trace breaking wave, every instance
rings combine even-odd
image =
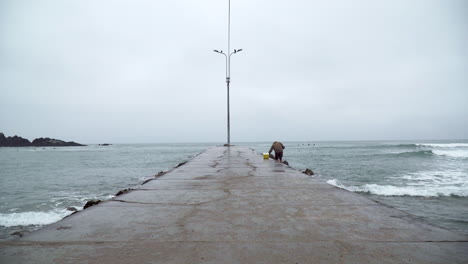
[[[433,153],[437,155],[444,156],[452,157],[457,158],[468,158],[468,150],[432,150]]]
[[[408,156],[415,157],[423,157],[430,156],[434,154],[432,150],[422,150],[418,151],[412,151],[400,152],[396,152],[390,153],[390,155],[399,156],[410,157]]]
[[[434,155],[437,156],[442,156],[454,158],[468,158],[468,149],[434,149],[432,150],[422,150],[412,151],[394,152],[386,153],[386,154],[395,156],[412,157],[426,157]]]
[[[416,146],[441,148],[468,148],[468,143],[418,143],[420,144],[415,144]]]
[[[408,196],[431,197],[453,196],[464,197],[468,197],[468,188],[460,186],[398,186],[386,185],[370,184],[366,184],[362,186],[346,186],[341,183],[338,180],[334,179],[327,181],[327,183],[343,189],[345,189],[354,192],[370,193],[371,194],[383,196]]]
[[[72,212],[68,211],[64,209],[65,210],[55,210],[44,212],[24,212],[14,213],[0,214],[0,226],[8,227],[17,226],[40,225],[45,225],[53,223],[58,221],[62,219],[66,216],[71,214]]]

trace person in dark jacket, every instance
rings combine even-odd
[[[275,160],[280,160],[278,161],[282,162],[283,154],[283,149],[285,149],[284,145],[280,142],[278,141],[274,141],[269,151],[269,153],[270,155],[273,150],[275,151]]]

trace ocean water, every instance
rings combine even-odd
[[[59,220],[72,213],[65,208],[70,207],[81,209],[89,199],[111,199],[119,190],[138,187],[143,181],[152,177],[160,171],[166,171],[180,163],[190,159],[207,148],[221,144],[207,143],[205,144],[148,144],[74,147],[52,148],[0,148],[0,240],[7,240],[16,238],[15,232],[29,232]],[[426,221],[459,233],[468,234],[468,141],[371,142],[283,142],[286,146],[284,159],[293,167],[300,170],[311,168],[315,173],[314,178],[344,189],[355,192],[420,217]],[[268,152],[271,143],[236,143],[254,148],[258,152]]]
[[[71,206],[81,210],[87,201],[94,199],[110,199],[120,190],[137,187],[147,179],[151,178],[160,171],[167,171],[179,164],[190,159],[207,148],[216,144],[139,144],[135,145],[119,145],[103,146],[93,145],[82,147],[52,147],[0,148],[0,240],[15,238],[11,234],[18,231],[24,233],[38,229],[42,226],[55,222],[72,213],[66,209]]]
[[[302,170],[309,168],[316,172],[315,178],[341,188],[364,195],[373,200],[381,202],[419,217],[428,222],[459,233],[468,234],[468,140],[459,140],[457,141],[444,141],[364,142],[294,142],[286,144],[285,155],[284,159],[288,161],[292,167]],[[269,144],[257,144],[256,149],[268,150]]]

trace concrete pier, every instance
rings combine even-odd
[[[231,263],[447,263],[468,263],[468,237],[426,223],[414,216],[370,200],[360,195],[328,185],[273,160],[265,160],[251,149],[244,147],[217,147],[209,149],[186,164],[162,176],[143,185],[138,189],[84,210],[18,240],[0,243],[0,263]]]

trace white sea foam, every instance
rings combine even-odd
[[[327,181],[328,184],[354,192],[366,192],[377,195],[388,196],[419,196],[428,197],[449,196],[453,195],[463,197],[468,197],[468,186],[466,173],[459,171],[445,171],[443,172],[422,172],[405,175],[401,178],[409,180],[403,186],[368,184],[360,186],[346,186],[335,179]]]
[[[337,179],[331,179],[333,180],[328,180],[327,183],[334,186],[344,189],[347,189],[345,185],[341,184]]]
[[[66,216],[71,214],[72,212],[65,210],[52,210],[54,211],[40,212],[26,212],[16,213],[0,214],[0,226],[10,227],[13,226],[41,225],[45,225],[50,224],[56,222],[60,220]]]
[[[444,156],[459,158],[468,158],[468,150],[462,150],[458,149],[460,150],[432,150],[433,153],[437,155]]]
[[[430,147],[443,148],[468,148],[468,143],[421,143],[419,144],[415,144],[418,146]]]
[[[441,170],[425,171],[421,171],[413,173],[407,173],[399,178],[409,180],[406,182],[408,185],[412,185],[415,183],[423,183],[427,187],[450,186],[465,186],[465,188],[468,188],[468,173],[462,170],[451,169],[453,170]]]

